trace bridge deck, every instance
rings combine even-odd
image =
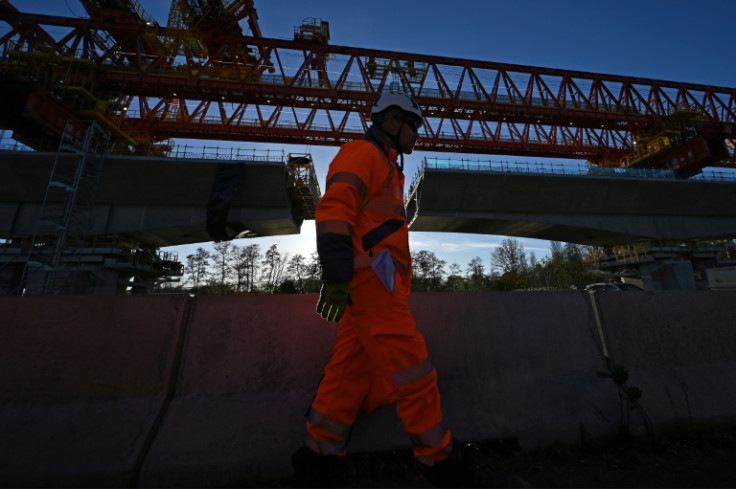
[[[243,176],[234,192],[227,220],[258,236],[298,234],[303,218],[298,207],[293,205],[287,186],[287,169],[285,163],[270,161],[230,161],[203,159],[118,156],[105,156],[100,163],[100,173],[88,236],[113,235],[125,237],[154,246],[168,246],[213,241],[206,231],[206,211],[218,164],[244,164]],[[0,238],[33,236],[56,153],[18,152],[9,151],[0,153]]]
[[[674,240],[730,238],[736,235],[736,184],[697,180],[606,177],[587,175],[558,175],[428,168],[421,174],[410,194],[407,208],[411,231],[460,232],[525,237],[593,245],[614,245],[644,239]]]

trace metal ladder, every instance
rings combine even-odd
[[[73,287],[75,277],[81,266],[81,253],[89,230],[102,158],[108,147],[110,137],[97,123],[92,122],[86,130],[80,130],[73,124],[67,122],[60,141],[29,249],[21,283],[24,289],[22,295],[53,295],[61,293],[68,287]]]

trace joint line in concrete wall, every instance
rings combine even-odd
[[[177,394],[180,374],[185,350],[196,303],[196,297],[190,296],[187,301],[186,312],[183,319],[177,344],[174,354],[173,363],[165,397],[153,422],[150,430],[144,442],[135,464],[130,487],[139,487],[141,475],[143,467],[173,401]]]
[[[610,368],[612,364],[612,360],[609,353],[602,323],[595,296],[596,291],[590,291],[589,294],[590,295],[592,308],[602,349],[603,354],[606,360],[607,366]]]

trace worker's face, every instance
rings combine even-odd
[[[398,144],[397,150],[405,154],[411,154],[418,138],[418,126],[422,123],[419,119],[410,115],[405,114],[399,110],[395,110],[388,113],[384,121],[382,128],[387,134],[393,136],[390,140],[390,145]]]
[[[419,122],[415,119],[411,117],[406,117],[402,122],[401,129],[399,133],[399,142],[401,146],[399,150],[406,154],[411,154],[418,139],[418,130]]]

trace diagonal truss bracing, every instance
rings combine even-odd
[[[100,94],[124,94],[124,106],[113,114],[130,134],[147,135],[152,141],[174,138],[263,141],[285,143],[335,145],[361,136],[368,125],[369,106],[379,92],[397,88],[413,93],[427,117],[417,149],[471,153],[533,155],[587,159],[596,162],[614,159],[633,151],[633,134],[661,129],[672,114],[683,110],[697,113],[703,120],[736,125],[736,89],[723,87],[387,51],[202,31],[195,33],[201,49],[187,49],[181,29],[135,24],[113,26],[87,19],[31,15],[2,10],[0,18],[10,24],[10,31],[0,39],[2,67],[30,77],[43,73],[58,85],[71,86],[86,81]],[[95,68],[63,74],[61,68],[49,75],[47,65],[33,59],[42,55],[89,60]],[[61,26],[69,31],[50,45],[48,36],[28,34],[41,31],[44,26]],[[138,37],[141,42],[120,44],[121,32]],[[734,163],[732,148],[727,163]]]

